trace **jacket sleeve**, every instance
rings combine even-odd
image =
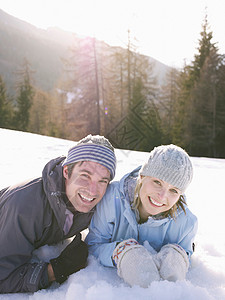
[[[193,254],[193,245],[196,234],[197,233],[198,223],[197,217],[193,214],[191,212],[187,207],[186,210],[186,214],[182,213],[173,223],[173,230],[169,231],[169,235],[168,240],[170,242],[179,244],[186,252],[190,260],[191,255]]]
[[[48,279],[47,266],[49,264],[42,262],[38,263],[28,263],[24,264],[13,271],[10,274],[6,279],[0,281],[0,293],[7,293],[28,292],[34,292],[40,289],[45,288],[49,285]]]
[[[35,242],[38,238],[42,229],[38,223],[42,222],[33,216],[37,215],[32,213],[38,207],[34,207],[33,201],[28,202],[24,206],[23,197],[15,197],[11,195],[7,197],[2,196],[0,199],[0,264],[0,293],[29,292],[33,292],[48,286],[47,267],[47,263],[31,263],[32,252],[34,249]]]
[[[112,241],[113,233],[115,229],[115,211],[116,207],[115,202],[116,195],[115,194],[115,190],[113,193],[113,189],[108,187],[106,194],[97,206],[89,227],[89,232],[85,240],[89,247],[89,253],[93,255],[100,260],[101,264],[108,267],[113,267],[112,256],[114,250],[118,241]],[[116,212],[119,214],[119,211]]]
[[[188,214],[189,212],[190,216],[187,220],[186,226],[186,230],[184,232],[184,236],[180,242],[180,245],[185,249],[188,256],[190,258],[194,251],[194,241],[197,233],[198,227],[198,222],[197,217],[190,212],[188,208]]]

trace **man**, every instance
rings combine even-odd
[[[3,189],[0,193],[0,293],[33,292],[47,287],[54,281],[61,283],[65,281],[69,275],[85,267],[88,253],[86,244],[82,241],[80,232],[88,227],[96,205],[102,198],[106,191],[108,184],[115,174],[116,160],[113,147],[107,139],[101,136],[88,135],[69,150],[67,157],[61,157],[54,159],[47,163],[42,172],[42,177]],[[74,239],[62,252],[57,258],[51,259],[49,263],[32,261],[32,251],[46,244],[50,246],[75,235]]]

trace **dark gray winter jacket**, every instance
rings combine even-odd
[[[49,162],[43,170],[42,177],[13,186],[7,188],[0,191],[0,293],[25,292],[34,292],[49,285],[47,270],[47,263],[42,262],[38,263],[31,263],[32,251],[46,244],[51,245],[59,242],[78,233],[87,227],[90,222],[93,212],[85,213],[75,212],[73,219],[73,223],[68,233],[64,233],[64,226],[66,219],[66,212],[64,180],[62,173],[62,167],[61,163],[66,157],[59,157]]]

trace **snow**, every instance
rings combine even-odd
[[[196,300],[225,299],[225,241],[224,237],[225,219],[224,215],[225,199],[225,159],[219,159],[191,157],[194,167],[194,178],[186,193],[190,209],[197,215],[199,222],[199,229],[196,238],[196,250],[192,258],[192,265],[187,275],[186,280],[173,283],[166,281],[154,282],[146,289],[138,287],[130,287],[117,276],[115,269],[103,267],[94,257],[90,256],[88,260],[88,267],[70,276],[68,280],[61,286],[55,283],[48,289],[39,291],[33,294],[10,294],[0,295],[0,300],[34,300],[38,299],[47,300],[73,300],[77,299],[88,300],[134,299],[169,300]],[[74,142],[66,140],[4,129],[0,129],[0,136],[1,144],[0,151],[1,155],[0,166],[1,174],[0,189],[12,184],[32,177],[41,176],[41,172],[45,164],[51,159],[61,155],[65,155]],[[138,166],[148,157],[148,153],[116,149],[117,163],[116,179]],[[38,256],[46,260],[57,255],[65,245],[54,247],[45,246],[37,251]]]

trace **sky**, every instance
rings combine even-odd
[[[225,159],[219,159],[195,157],[191,157],[194,168],[193,180],[186,192],[189,209],[197,216],[199,225],[195,241],[196,249],[192,257],[190,267],[185,280],[175,282],[161,281],[153,282],[148,288],[130,287],[119,278],[115,268],[103,267],[91,254],[88,259],[88,264],[86,268],[70,276],[66,282],[60,286],[55,283],[50,287],[32,294],[0,294],[0,300],[109,300],[119,299],[124,300],[220,300],[225,299],[225,243],[224,236],[225,220],[224,216],[225,204],[224,198],[225,192],[224,180],[225,176]],[[32,177],[39,177],[44,166],[49,160],[61,155],[66,155],[69,148],[74,145],[73,141],[10,130],[0,128],[0,138],[1,142],[0,153],[1,158],[0,163],[0,190],[5,187]],[[149,154],[146,152],[123,150],[116,149],[117,165],[115,181],[119,179],[126,173],[134,169],[148,159]],[[54,246],[44,246],[35,251],[34,255],[45,261],[58,256],[67,243]]]
[[[40,28],[56,27],[83,35],[91,35],[112,45],[127,47],[128,29],[130,30],[130,35],[139,52],[152,57],[170,66],[177,67],[183,67],[185,61],[188,63],[193,60],[195,54],[196,54],[202,26],[206,11],[208,15],[208,21],[213,34],[213,42],[216,42],[221,54],[225,54],[225,39],[224,35],[225,21],[224,15],[225,9],[225,0],[123,0],[21,0],[17,1],[13,0],[0,0],[0,8],[6,12],[14,16],[30,23]]]

